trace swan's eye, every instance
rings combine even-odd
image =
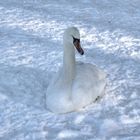
[[[73,38],[73,44],[77,43],[75,42],[80,43],[80,39],[78,39],[74,37]]]

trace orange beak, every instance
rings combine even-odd
[[[80,41],[81,40],[77,39],[74,41],[74,45],[78,52],[82,55],[84,54],[84,50],[81,48]]]

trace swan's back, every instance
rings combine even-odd
[[[88,63],[77,62],[76,69],[76,77],[77,81],[82,82],[83,82],[82,79],[85,81],[85,80],[87,81],[88,79],[88,81],[92,80],[99,81],[97,80],[102,80],[106,78],[106,73],[95,65]],[[90,81],[89,83],[91,83]]]

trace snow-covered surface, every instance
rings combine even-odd
[[[0,140],[63,140],[61,139],[70,140],[136,140],[140,139],[140,52],[140,0],[115,0],[114,1],[108,0],[70,0],[72,1],[61,0],[0,0]],[[78,27],[81,33],[81,41],[82,45],[85,50],[85,55],[81,57],[77,54],[77,60],[93,63],[104,69],[107,74],[107,85],[105,94],[102,99],[80,111],[62,115],[56,115],[46,110],[45,105],[45,93],[48,83],[54,74],[58,70],[62,63],[62,36],[64,29],[70,26],[74,26]]]

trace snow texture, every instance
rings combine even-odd
[[[0,0],[0,140],[86,140],[140,140],[140,51],[140,0],[129,1],[131,0],[99,0],[70,0],[72,1],[61,0]],[[107,74],[107,85],[105,94],[101,99],[89,106],[77,112],[59,115],[49,112],[45,107],[45,95],[48,84],[54,73],[56,73],[62,64],[62,39],[63,31],[70,26],[75,26],[79,28],[81,35],[81,42],[86,54],[82,57],[77,54],[77,60],[93,63],[104,69]]]

